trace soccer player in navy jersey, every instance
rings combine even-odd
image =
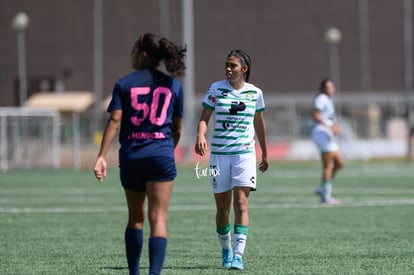
[[[266,132],[264,117],[265,104],[262,90],[248,81],[251,69],[251,60],[248,54],[241,50],[233,50],[227,56],[225,64],[225,71],[226,79],[213,83],[202,100],[203,109],[199,123],[195,148],[195,152],[202,156],[210,152],[210,168],[212,172],[210,178],[216,204],[216,230],[222,250],[222,267],[241,270],[244,268],[242,258],[246,245],[249,221],[248,210],[248,202],[249,192],[256,189],[256,166],[255,137],[256,133],[262,152],[261,159],[258,168],[261,172],[267,171],[269,165],[267,153]],[[209,148],[205,135],[207,131],[208,123],[212,115],[214,116],[213,134]],[[234,214],[234,241],[232,250],[231,237],[230,212],[233,198]]]
[[[143,241],[143,231],[145,216],[145,199],[148,198],[148,218],[150,227],[149,252],[149,274],[160,274],[165,259],[167,243],[167,225],[168,207],[174,180],[176,176],[176,166],[174,158],[174,149],[179,141],[182,125],[183,101],[183,94],[181,85],[175,77],[184,75],[185,67],[184,60],[186,49],[176,45],[167,39],[148,33],[139,37],[134,44],[131,54],[132,67],[134,71],[116,81],[108,110],[111,114],[106,127],[94,169],[95,177],[101,182],[105,179],[107,171],[106,154],[120,127],[119,136],[120,147],[119,152],[120,179],[124,189],[128,208],[128,221],[125,233],[125,241],[127,261],[130,274],[139,274],[139,264]],[[157,69],[162,60],[169,75]]]

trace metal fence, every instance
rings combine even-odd
[[[0,151],[1,169],[6,170],[10,168],[65,167],[72,167],[78,169],[82,167],[91,167],[95,160],[103,130],[98,132],[94,124],[93,113],[88,111],[79,116],[79,121],[75,123],[71,117],[60,114],[54,110],[35,110],[24,108],[0,108]],[[340,125],[342,130],[339,139],[341,147],[348,158],[400,157],[411,156],[412,143],[409,138],[410,128],[412,132],[413,126],[408,123],[408,106],[413,106],[413,102],[408,102],[406,97],[400,93],[391,91],[386,93],[377,94],[369,93],[344,93],[335,96],[334,100]],[[315,94],[309,93],[300,93],[289,95],[265,95],[266,109],[265,115],[269,147],[279,150],[277,155],[270,156],[282,160],[295,159],[311,159],[318,158],[319,154],[310,140],[312,101]],[[192,136],[183,136],[180,145],[181,154],[178,161],[191,157],[191,153],[187,155],[183,152],[191,152],[196,133],[197,121],[189,122]],[[117,157],[118,143],[115,139],[107,158],[112,165],[117,165]],[[198,120],[198,113],[194,119]],[[108,117],[104,115],[104,120]]]
[[[341,130],[339,137],[340,146],[348,157],[353,158],[396,157],[412,156],[411,147],[412,142],[409,134],[413,127],[408,118],[413,102],[409,102],[402,92],[390,91],[382,93],[344,93],[335,95],[334,100],[338,120]],[[320,156],[310,140],[310,134],[312,122],[311,114],[313,97],[317,94],[307,93],[293,95],[279,95],[266,98],[266,119],[268,139],[270,143],[284,143],[289,144],[289,151],[285,158],[316,158]]]
[[[61,120],[60,113],[55,109],[49,109],[29,108],[25,107],[21,108],[6,107],[0,109],[0,170],[5,171],[11,168],[26,168],[47,167],[60,168],[60,132]]]
[[[395,138],[402,135],[405,137],[403,131],[407,131],[406,127],[401,128],[401,122],[407,123],[407,99],[399,93],[391,91],[387,93],[375,94],[359,94],[335,95],[334,100],[335,106],[339,123],[345,126],[347,131],[353,131],[348,133],[355,138],[367,139],[386,138]],[[308,138],[312,122],[311,115],[313,98],[316,94],[310,94],[286,95],[270,96],[266,97],[266,121],[268,132],[268,138],[272,141],[289,141]]]

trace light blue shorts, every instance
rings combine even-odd
[[[321,153],[332,152],[338,151],[339,148],[335,138],[330,128],[327,127],[323,125],[316,125],[312,130],[311,137],[313,141],[316,145],[320,151]]]

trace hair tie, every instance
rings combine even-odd
[[[138,40],[140,49],[140,50],[145,51],[144,45],[143,41],[144,37],[143,35],[139,36]]]

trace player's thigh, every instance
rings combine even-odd
[[[230,170],[231,169],[230,162],[230,156],[226,156],[210,155],[210,171],[214,171],[214,173],[210,173],[210,182],[214,193],[222,193],[228,191],[232,189],[231,183]]]
[[[322,162],[324,167],[327,168],[333,169],[334,168],[333,164],[337,165],[336,164],[337,161],[343,161],[341,160],[340,159],[340,155],[338,150],[334,151],[330,151],[324,152],[321,153]]]
[[[129,219],[128,223],[129,227],[133,227],[137,229],[142,229],[144,220],[145,218],[145,201],[146,193],[144,192],[136,192],[126,189],[124,189],[127,204],[128,210]]]
[[[345,163],[345,161],[340,151],[338,149],[335,153],[334,160],[334,162],[336,169],[339,169],[343,167]]]
[[[257,189],[256,188],[257,171],[256,166],[256,156],[253,152],[253,154],[245,154],[239,155],[234,157],[231,166],[232,188],[239,187],[248,187],[253,190]]]
[[[167,231],[168,209],[172,189],[173,185],[173,181],[150,181],[146,183],[147,194],[148,200],[148,218],[151,231],[151,237],[167,237]]]
[[[156,213],[161,212],[166,212],[168,209],[168,207],[174,182],[172,179],[168,181],[148,181],[146,184],[146,191],[148,199],[148,205],[150,214],[154,212]]]
[[[232,190],[230,190],[223,192],[219,193],[215,193],[214,195],[216,206],[217,212],[224,215],[228,215],[230,211],[231,207],[232,197]]]

